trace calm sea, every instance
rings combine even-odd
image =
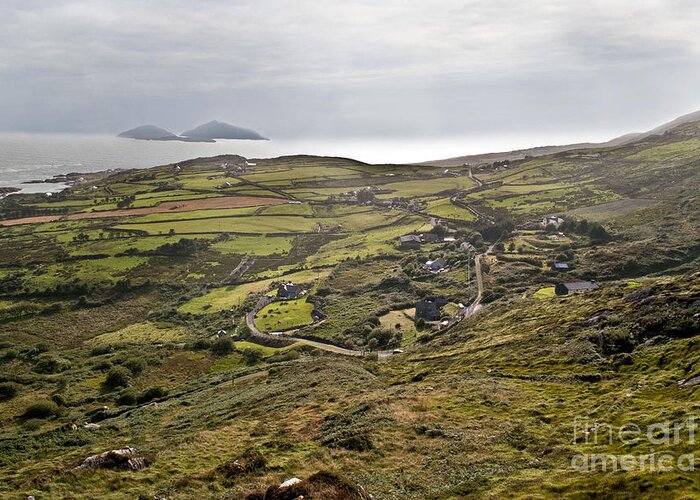
[[[21,184],[27,181],[44,179],[71,172],[92,172],[118,168],[139,168],[167,164],[193,158],[236,153],[247,158],[267,158],[291,154],[309,154],[347,157],[370,163],[403,163],[418,162],[471,154],[508,150],[551,143],[553,138],[519,137],[485,137],[430,139],[281,140],[261,141],[247,141],[227,140],[214,143],[201,143],[142,141],[98,135],[38,134],[0,134],[0,187],[20,187],[25,192],[43,192],[63,189],[61,184]],[[563,144],[572,138],[561,138]]]

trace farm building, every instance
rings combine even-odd
[[[432,272],[438,272],[443,271],[447,266],[447,262],[441,257],[434,260],[428,260],[425,264],[425,268]]]
[[[301,294],[301,288],[297,285],[289,282],[279,286],[277,292],[277,297],[281,299],[294,299],[298,298]]]
[[[554,262],[551,267],[552,270],[557,271],[564,272],[570,270],[570,267],[568,263],[562,262]]]
[[[577,293],[581,293],[598,289],[600,287],[595,283],[587,281],[578,281],[580,282],[560,283],[555,286],[555,295],[567,295]]]
[[[470,252],[474,252],[477,250],[476,249],[471,243],[467,242],[463,242],[459,245],[459,249],[463,251]]]
[[[440,241],[441,238],[436,234],[434,233],[425,233],[421,235],[422,237],[422,242],[425,243],[432,243]]]
[[[441,315],[441,308],[449,302],[443,298],[437,298],[435,299],[429,299],[418,301],[416,304],[416,309],[415,318],[417,319],[421,318],[427,321],[436,321],[440,319]]]
[[[405,249],[420,249],[421,244],[421,240],[419,236],[412,234],[407,235],[399,237],[399,247]]]
[[[551,225],[558,229],[564,221],[563,219],[555,216],[550,216],[548,217],[544,217],[540,225],[544,228]]]

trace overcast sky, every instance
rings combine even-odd
[[[585,139],[647,129],[700,107],[700,2],[693,0],[529,0],[351,1],[97,0],[1,0],[0,5],[0,131],[93,131],[113,133],[148,122],[179,132],[212,118],[253,128],[270,137],[438,137],[462,135],[576,133]]]

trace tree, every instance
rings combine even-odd
[[[431,232],[436,235],[442,239],[447,234],[448,230],[448,228],[440,224],[434,226],[430,232]]]
[[[608,241],[611,237],[607,230],[599,223],[595,222],[590,224],[588,233],[591,239],[595,241],[603,242],[604,241]]]
[[[356,196],[359,203],[365,203],[374,201],[375,197],[374,193],[371,191],[367,189],[363,189],[363,190],[358,191]]]
[[[576,228],[576,232],[579,234],[587,234],[589,229],[589,225],[587,220],[586,219],[582,219],[577,223]]]

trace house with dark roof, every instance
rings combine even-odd
[[[279,285],[277,292],[277,298],[282,299],[297,299],[301,294],[301,288],[297,285],[296,285],[291,282]]]
[[[441,308],[449,302],[443,298],[436,298],[434,299],[427,299],[416,302],[416,308],[415,319],[423,318],[426,321],[437,321],[442,317]]]
[[[441,257],[434,260],[428,260],[425,264],[425,268],[431,272],[440,272],[445,270],[447,266],[447,262]]]
[[[568,263],[562,262],[554,262],[551,267],[552,270],[561,272],[565,272],[570,270],[570,266]]]
[[[588,281],[578,281],[580,282],[560,283],[555,286],[555,294],[560,296],[573,294],[576,293],[582,293],[598,289],[599,287],[596,283]]]
[[[463,251],[470,252],[476,252],[476,249],[471,243],[467,242],[463,242],[459,245],[459,249]]]
[[[399,248],[406,249],[420,249],[421,241],[420,237],[414,234],[410,234],[408,235],[404,235],[399,238]]]

